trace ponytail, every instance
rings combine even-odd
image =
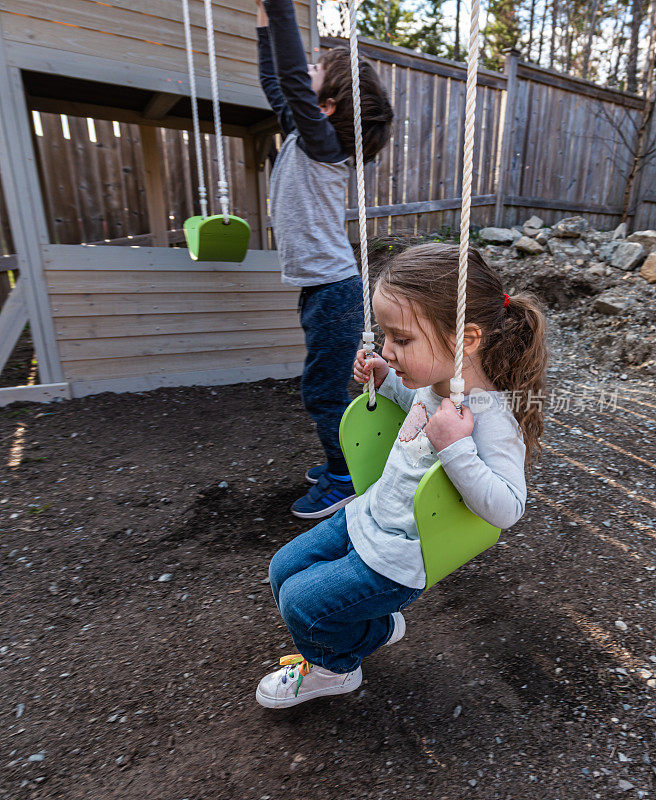
[[[530,469],[534,454],[541,455],[540,439],[544,429],[543,405],[545,401],[545,377],[548,355],[546,344],[546,320],[539,301],[534,295],[527,293],[510,296],[502,308],[500,324],[489,333],[481,348],[481,363],[486,373],[499,390],[507,392],[511,398],[513,413],[522,431],[527,449],[527,463]]]

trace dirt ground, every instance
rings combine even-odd
[[[407,637],[366,660],[361,691],[283,711],[267,711],[254,703],[255,684],[293,646],[275,608],[267,581],[268,560],[277,548],[307,527],[288,513],[289,504],[305,490],[303,470],[321,460],[317,440],[301,405],[298,380],[96,397],[49,405],[14,407],[0,410],[0,799],[106,798],[176,800],[313,800],[457,798],[563,800],[654,796],[656,765],[656,410],[652,379],[601,373],[571,331],[554,332],[551,385],[571,408],[549,407],[545,457],[533,476],[526,516],[491,550],[440,583],[407,611]]]

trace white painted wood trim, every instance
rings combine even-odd
[[[0,23],[0,166],[13,236],[17,251],[18,265],[25,283],[25,296],[41,380],[45,383],[59,383],[63,377],[55,336],[39,246],[48,242],[48,232],[32,140],[30,124],[20,70],[7,64],[6,45],[2,37],[2,27]]]
[[[236,368],[228,368],[205,371],[178,373],[163,375],[152,374],[118,379],[105,379],[90,381],[72,381],[71,386],[73,398],[108,392],[116,393],[148,391],[164,387],[193,386],[216,386],[259,381],[269,378],[274,379],[282,379],[296,377],[302,373],[304,364],[300,362],[264,365]]]
[[[112,84],[188,96],[190,92],[188,73],[168,70],[61,50],[25,43],[5,41],[8,63],[15,67]],[[219,80],[221,102],[254,108],[271,109],[260,87]],[[210,81],[209,77],[197,76],[198,96],[203,99],[211,99]]]
[[[153,271],[226,272],[280,272],[278,256],[276,251],[260,250],[250,250],[243,263],[225,262],[208,262],[192,261],[186,248],[150,247],[113,247],[102,245],[44,245],[41,249],[44,266],[48,271],[95,271],[128,271],[132,270]]]
[[[27,310],[24,295],[24,279],[19,279],[18,283],[10,293],[0,312],[0,374],[4,368],[28,320]]]
[[[72,395],[69,383],[57,383],[55,384],[43,384],[19,386],[8,388],[0,388],[0,407],[6,406],[14,402],[31,402],[46,403],[58,399],[71,399]]]

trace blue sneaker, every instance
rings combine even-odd
[[[306,480],[311,484],[317,484],[319,480],[322,476],[328,472],[328,462],[324,463],[324,464],[311,468],[306,471],[305,476]]]
[[[299,518],[308,519],[316,519],[329,516],[347,504],[357,496],[351,481],[337,480],[327,472],[318,479],[317,484],[310,489],[308,493],[294,503],[291,508],[292,513]]]

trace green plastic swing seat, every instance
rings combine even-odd
[[[427,580],[427,589],[496,543],[500,535],[500,530],[473,514],[447,476],[438,460],[422,478],[415,493],[413,511],[420,539]],[[381,476],[392,446],[407,415],[398,405],[382,395],[376,395],[376,407],[371,411],[368,406],[368,395],[366,392],[351,403],[342,417],[339,433],[340,442],[357,495],[361,494]]]
[[[205,218],[199,215],[191,217],[185,221],[183,226],[189,252],[193,260],[204,261],[242,262],[247,254],[250,239],[251,229],[246,221],[231,214],[227,225],[222,214],[209,216]]]

